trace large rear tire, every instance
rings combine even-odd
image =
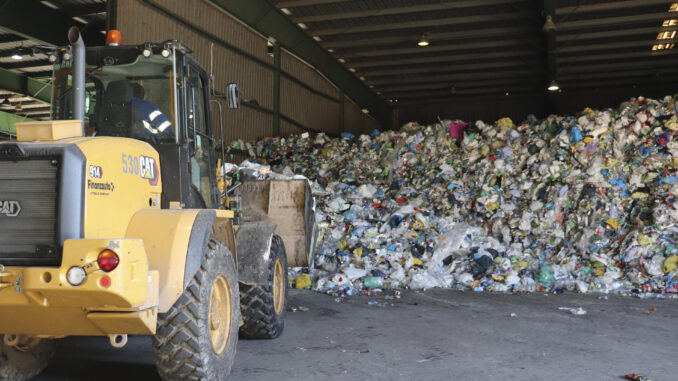
[[[240,319],[239,296],[237,273],[232,255],[225,245],[215,240],[210,240],[200,268],[179,298],[167,313],[158,315],[158,326],[153,342],[156,366],[162,379],[168,381],[184,380],[219,381],[226,380],[231,370],[235,356],[238,337],[238,328]]]
[[[5,344],[4,335],[0,335],[0,381],[23,381],[34,377],[41,373],[47,366],[49,362],[54,355],[56,350],[56,344],[54,340],[48,339],[29,338],[22,341],[17,347]]]
[[[240,337],[246,339],[273,339],[279,337],[284,329],[287,305],[287,263],[283,240],[275,234],[272,239],[271,253],[268,264],[268,273],[267,282],[263,285],[254,285],[240,284],[240,300],[243,319],[243,324],[240,328]]]

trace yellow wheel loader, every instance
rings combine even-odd
[[[232,367],[239,333],[246,338],[275,338],[284,328],[287,286],[285,241],[295,246],[297,237],[280,237],[275,234],[276,225],[264,217],[234,224],[234,211],[223,209],[225,195],[217,185],[215,141],[212,129],[210,76],[189,54],[190,50],[177,41],[130,46],[120,45],[119,32],[111,30],[108,46],[85,48],[78,29],[70,28],[69,46],[55,64],[51,122],[17,123],[16,140],[0,143],[0,360],[0,381],[24,381],[42,372],[55,350],[55,339],[72,335],[107,336],[114,347],[124,347],[128,335],[151,335],[158,372],[164,380],[226,380]],[[236,108],[240,102],[237,85],[228,85],[228,105]],[[307,256],[292,257],[291,264],[305,265],[312,252]],[[243,311],[241,319],[241,292],[245,289]]]

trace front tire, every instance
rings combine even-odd
[[[225,245],[215,240],[210,240],[200,268],[179,298],[166,314],[159,314],[157,332],[153,339],[153,343],[156,365],[161,378],[166,381],[186,380],[223,381],[228,377],[235,357],[240,317],[237,273],[232,255]]]
[[[0,334],[0,381],[23,381],[34,377],[41,373],[47,366],[54,355],[56,350],[56,344],[54,340],[48,339],[28,338],[17,347],[5,344],[4,336]]]
[[[262,285],[254,285],[240,284],[240,300],[243,319],[243,324],[240,329],[240,337],[246,339],[274,339],[280,336],[284,330],[287,302],[287,263],[283,240],[275,234],[272,238],[270,258],[268,264],[267,275],[267,282]]]

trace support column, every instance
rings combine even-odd
[[[340,133],[345,131],[345,94],[342,90],[342,92],[340,92],[339,101],[339,131]]]
[[[552,92],[545,89],[552,80],[557,80],[557,67],[556,44],[556,30],[547,30],[543,31],[544,36],[545,54],[546,78],[544,86],[544,90],[546,94],[545,99],[545,111],[546,115],[557,113],[557,92]],[[555,0],[544,0],[543,10],[544,22],[550,16],[555,24],[555,12],[556,4]]]
[[[117,0],[107,0],[106,7],[106,31],[113,29],[117,29]]]
[[[275,68],[274,72],[273,91],[273,109],[274,113],[273,122],[273,136],[277,136],[280,135],[280,87],[281,65],[281,53],[280,44],[276,42],[274,46],[274,64]]]

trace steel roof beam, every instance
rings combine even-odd
[[[625,25],[634,23],[651,22],[655,21],[659,22],[672,17],[668,12],[662,12],[660,13],[639,14],[627,16],[605,17],[592,19],[568,21],[561,22],[556,24],[559,32],[571,30],[577,30],[587,28],[621,25]]]
[[[36,80],[25,75],[22,75],[6,69],[0,68],[0,89],[8,90],[14,93],[25,95],[37,100],[49,103],[51,101],[52,85],[41,81]]]
[[[473,81],[492,80],[504,80],[511,79],[520,81],[525,80],[531,80],[541,72],[532,70],[520,70],[510,69],[490,72],[488,71],[447,75],[443,76],[428,76],[426,75],[413,78],[409,76],[399,81],[374,81],[375,83],[370,85],[377,88],[381,91],[388,91],[392,89],[397,89],[406,86],[423,86],[440,85],[444,84],[448,86],[453,86],[457,83]]]
[[[649,61],[621,62],[613,64],[583,65],[573,65],[559,68],[559,73],[566,74],[566,73],[599,72],[606,72],[621,69],[656,69],[668,67],[669,68],[676,66],[675,60],[664,60],[660,61]]]
[[[577,45],[562,47],[557,49],[558,54],[565,53],[584,52],[586,51],[613,50],[625,48],[641,47],[646,46],[650,54],[652,45],[662,43],[677,43],[678,39],[669,39],[661,40],[651,39],[653,40],[630,41],[626,41],[611,43]]]
[[[26,39],[25,38],[18,36],[17,36],[10,33],[9,34],[1,35],[0,38],[0,44],[5,43],[10,43],[23,41]]]
[[[14,109],[18,112],[30,112],[34,113],[49,112],[50,108],[50,105],[46,104],[34,105],[28,105],[21,103],[21,108],[22,109],[18,110]]]
[[[373,78],[390,77],[405,74],[433,73],[467,71],[476,71],[492,69],[515,68],[539,66],[541,61],[539,60],[533,60],[529,61],[525,60],[519,62],[515,61],[503,62],[488,62],[476,64],[450,65],[443,65],[435,67],[424,68],[418,67],[405,68],[385,70],[377,70],[377,71],[361,73],[365,76],[372,79]]]
[[[9,93],[13,97],[7,98],[10,103],[21,103],[22,106],[31,108],[40,107],[49,107],[49,104],[41,101],[37,101],[30,97]]]
[[[419,47],[392,49],[375,49],[356,52],[349,52],[341,54],[337,54],[337,56],[345,59],[367,57],[391,56],[413,54],[419,56],[426,54],[438,52],[444,52],[461,51],[477,49],[515,48],[522,48],[535,45],[535,41],[531,40],[492,40],[480,42],[429,46],[425,48]],[[383,58],[387,60],[390,58]]]
[[[648,27],[644,28],[631,28],[619,30],[596,32],[584,32],[564,34],[557,33],[557,42],[576,42],[582,40],[596,40],[604,38],[609,38],[631,36],[635,36],[643,34],[656,34],[660,32],[676,30],[676,27]]]
[[[24,74],[32,78],[51,78],[53,74],[53,70],[49,70],[45,71],[26,71],[22,73],[18,73],[20,74]]]
[[[52,67],[52,63],[47,60],[35,60],[33,61],[19,61],[8,63],[0,63],[0,67],[7,69],[21,69],[48,66]]]
[[[397,86],[407,84],[417,83],[421,84],[427,82],[434,83],[444,81],[453,81],[471,79],[484,79],[497,78],[509,76],[514,77],[526,77],[539,75],[539,70],[528,70],[522,69],[520,70],[498,70],[469,73],[456,73],[452,74],[446,73],[435,73],[429,74],[400,76],[395,82],[393,78],[372,80],[368,78],[366,82],[367,84],[383,87],[388,87],[389,84],[397,83]]]
[[[49,8],[43,5],[37,0],[22,0],[14,1],[4,2],[0,16],[0,29],[7,31],[27,39],[36,40],[44,44],[56,46],[64,46],[68,44],[67,35],[67,31],[71,26],[79,24],[66,14],[60,11]],[[83,38],[90,44],[94,44],[94,41],[103,40],[103,36],[97,31],[87,28],[83,33]]]
[[[558,77],[564,80],[577,80],[577,81],[594,79],[613,78],[620,78],[622,79],[632,77],[637,77],[641,78],[648,77],[666,77],[667,75],[678,74],[678,68],[674,67],[668,67],[655,70],[645,71],[634,70],[622,71],[616,71],[597,73],[580,73],[565,75]]]
[[[571,14],[577,14],[598,12],[634,8],[643,8],[651,6],[666,4],[667,6],[667,11],[673,1],[665,0],[644,0],[640,1],[636,0],[626,0],[624,1],[617,1],[595,4],[584,4],[575,6],[556,8],[555,12],[556,16],[567,16]],[[554,19],[554,23],[558,21]]]
[[[453,9],[475,8],[479,7],[510,4],[527,0],[444,0],[437,3],[408,6],[393,7],[369,10],[338,13],[327,13],[318,15],[304,16],[291,16],[293,22],[300,23],[305,23],[335,20],[394,15],[422,12],[441,11]]]
[[[509,27],[482,29],[469,29],[458,31],[449,32],[429,33],[427,37],[431,42],[461,39],[484,39],[509,35],[522,35],[526,37],[533,34],[533,28],[529,28],[521,26]],[[372,38],[368,36],[365,38],[355,38],[349,36],[345,39],[334,41],[324,41],[319,44],[326,49],[342,49],[342,51],[357,47],[373,47],[382,45],[405,44],[415,44],[418,40],[419,36],[408,33],[398,36],[378,37]]]
[[[102,3],[86,4],[81,4],[63,9],[62,11],[72,17],[79,16],[85,16],[89,15],[105,13],[107,9],[106,2]]]
[[[30,111],[18,110],[15,111],[15,114],[26,115],[26,116],[41,115],[48,115],[50,114],[50,110],[48,107],[47,109],[41,110],[35,110],[35,111],[31,109]]]
[[[307,32],[316,36],[383,31],[405,29],[436,27],[454,25],[462,25],[478,23],[491,23],[500,20],[524,20],[534,16],[533,12],[522,11],[518,12],[454,17],[444,17],[426,20],[422,20],[401,22],[393,22],[379,23],[371,22],[365,25],[349,27],[318,29],[312,29]]]
[[[381,91],[383,96],[390,98],[394,97],[398,98],[408,95],[406,94],[433,92],[445,92],[450,93],[451,87],[454,87],[456,92],[462,91],[464,89],[470,89],[492,87],[503,87],[509,90],[528,84],[541,86],[541,78],[537,80],[518,79],[496,80],[475,81],[461,82],[455,82],[454,85],[448,85],[424,88],[404,90],[392,90],[388,91],[384,90]]]
[[[351,62],[350,66],[358,69],[362,72],[369,72],[372,70],[378,70],[386,66],[404,66],[412,64],[444,64],[456,62],[467,62],[470,60],[476,60],[474,61],[497,59],[520,57],[520,58],[533,56],[539,53],[533,51],[517,50],[503,52],[501,51],[497,52],[458,54],[439,56],[441,55],[429,56],[421,56],[410,58],[403,58],[393,62],[384,62],[384,60]]]
[[[276,3],[275,6],[278,8],[290,8],[320,5],[335,3],[342,3],[351,1],[355,0],[284,0]]]
[[[678,50],[670,49],[669,50],[655,51],[627,52],[622,53],[606,54],[584,55],[559,58],[558,60],[561,64],[566,63],[574,63],[590,61],[617,60],[615,59],[644,58],[648,58],[658,56],[662,56],[678,54]]]

